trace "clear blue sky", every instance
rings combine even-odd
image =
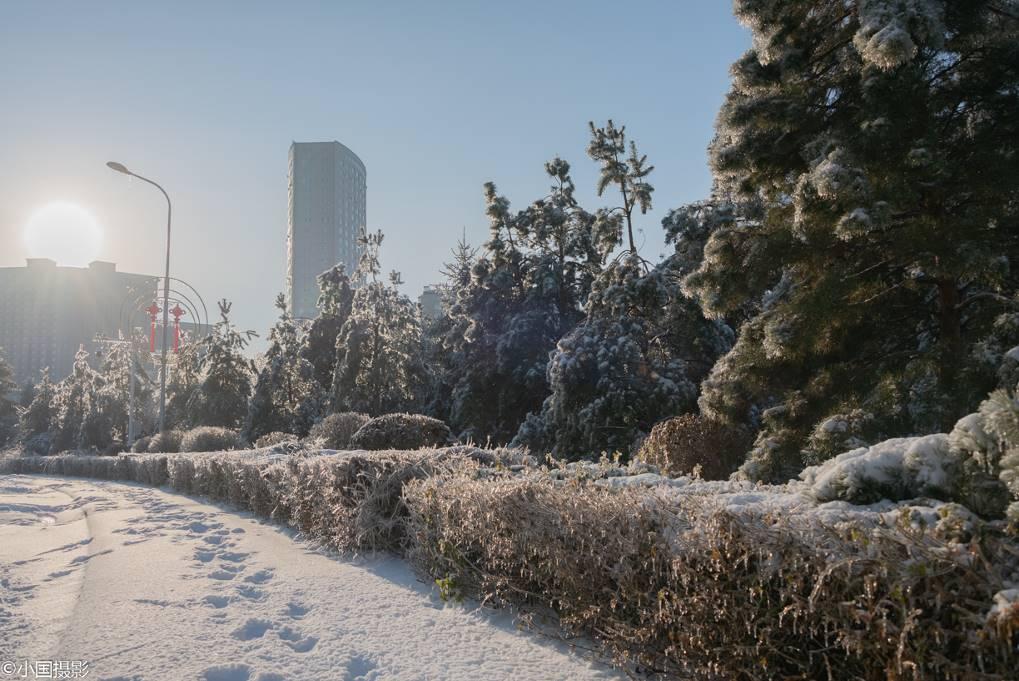
[[[0,266],[23,265],[22,230],[33,210],[56,199],[78,203],[95,215],[107,234],[100,258],[115,261],[123,271],[158,273],[162,265],[163,198],[152,188],[106,170],[104,162],[113,158],[163,183],[175,201],[173,273],[192,282],[207,299],[233,299],[236,322],[264,334],[275,315],[271,302],[284,283],[287,151],[291,141],[341,140],[363,159],[368,169],[368,227],[384,230],[383,267],[403,271],[409,296],[438,279],[437,271],[464,227],[475,244],[488,234],[480,186],[491,179],[518,209],[547,191],[542,162],[558,154],[572,163],[581,199],[590,210],[602,205],[594,193],[595,166],[585,156],[588,120],[623,122],[654,165],[655,211],[641,221],[648,258],[663,252],[660,219],[668,209],[705,196],[711,184],[704,151],[712,135],[714,118],[729,83],[728,66],[749,46],[749,34],[734,21],[729,2],[652,1],[376,2],[5,2],[0,8]]]

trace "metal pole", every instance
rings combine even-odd
[[[167,366],[168,357],[167,353],[168,347],[168,304],[170,284],[170,247],[172,206],[168,195],[157,185],[167,199],[168,208],[167,219],[167,229],[163,305],[162,315],[163,319],[161,358],[162,368],[160,386],[160,403],[159,426],[160,433],[165,432],[166,390]]]
[[[130,448],[133,444],[135,439],[135,373],[134,356],[133,351],[133,341],[129,347],[129,390],[128,431],[126,447]]]
[[[165,270],[163,288],[163,324],[161,358],[159,433],[165,432],[166,382],[167,367],[168,323],[168,307],[170,287],[170,256],[172,204],[168,195],[162,186],[152,180],[131,171],[122,164],[110,161],[106,165],[113,170],[134,177],[156,187],[163,195],[167,202],[167,230],[165,264]]]

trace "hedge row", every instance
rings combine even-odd
[[[386,549],[402,554],[438,583],[444,595],[522,605],[527,612],[555,614],[567,631],[595,638],[620,662],[664,678],[797,679],[1012,679],[1019,664],[1019,602],[1001,597],[1019,577],[1019,544],[993,523],[962,533],[963,543],[917,527],[915,523],[828,526],[809,514],[772,514],[723,506],[714,495],[690,493],[668,486],[611,488],[575,478],[557,480],[506,453],[463,448],[289,457],[244,453],[102,457],[66,456],[11,458],[2,465],[7,472],[60,474],[137,481],[221,500],[290,525],[340,550]]]

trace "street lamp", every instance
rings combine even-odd
[[[123,164],[110,160],[106,165],[114,171],[131,176],[150,184],[160,190],[167,202],[167,225],[165,270],[163,290],[162,320],[163,324],[162,337],[161,360],[159,428],[161,433],[165,432],[166,385],[167,365],[168,360],[167,353],[168,340],[167,336],[168,328],[168,308],[170,284],[170,247],[172,204],[166,191],[156,182],[131,171]]]

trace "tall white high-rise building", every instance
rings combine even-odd
[[[345,263],[348,275],[353,275],[358,259],[357,237],[366,224],[366,170],[362,161],[349,148],[338,142],[292,143],[289,153],[289,188],[286,296],[290,311],[297,318],[316,317],[318,292],[317,276],[338,263]]]

